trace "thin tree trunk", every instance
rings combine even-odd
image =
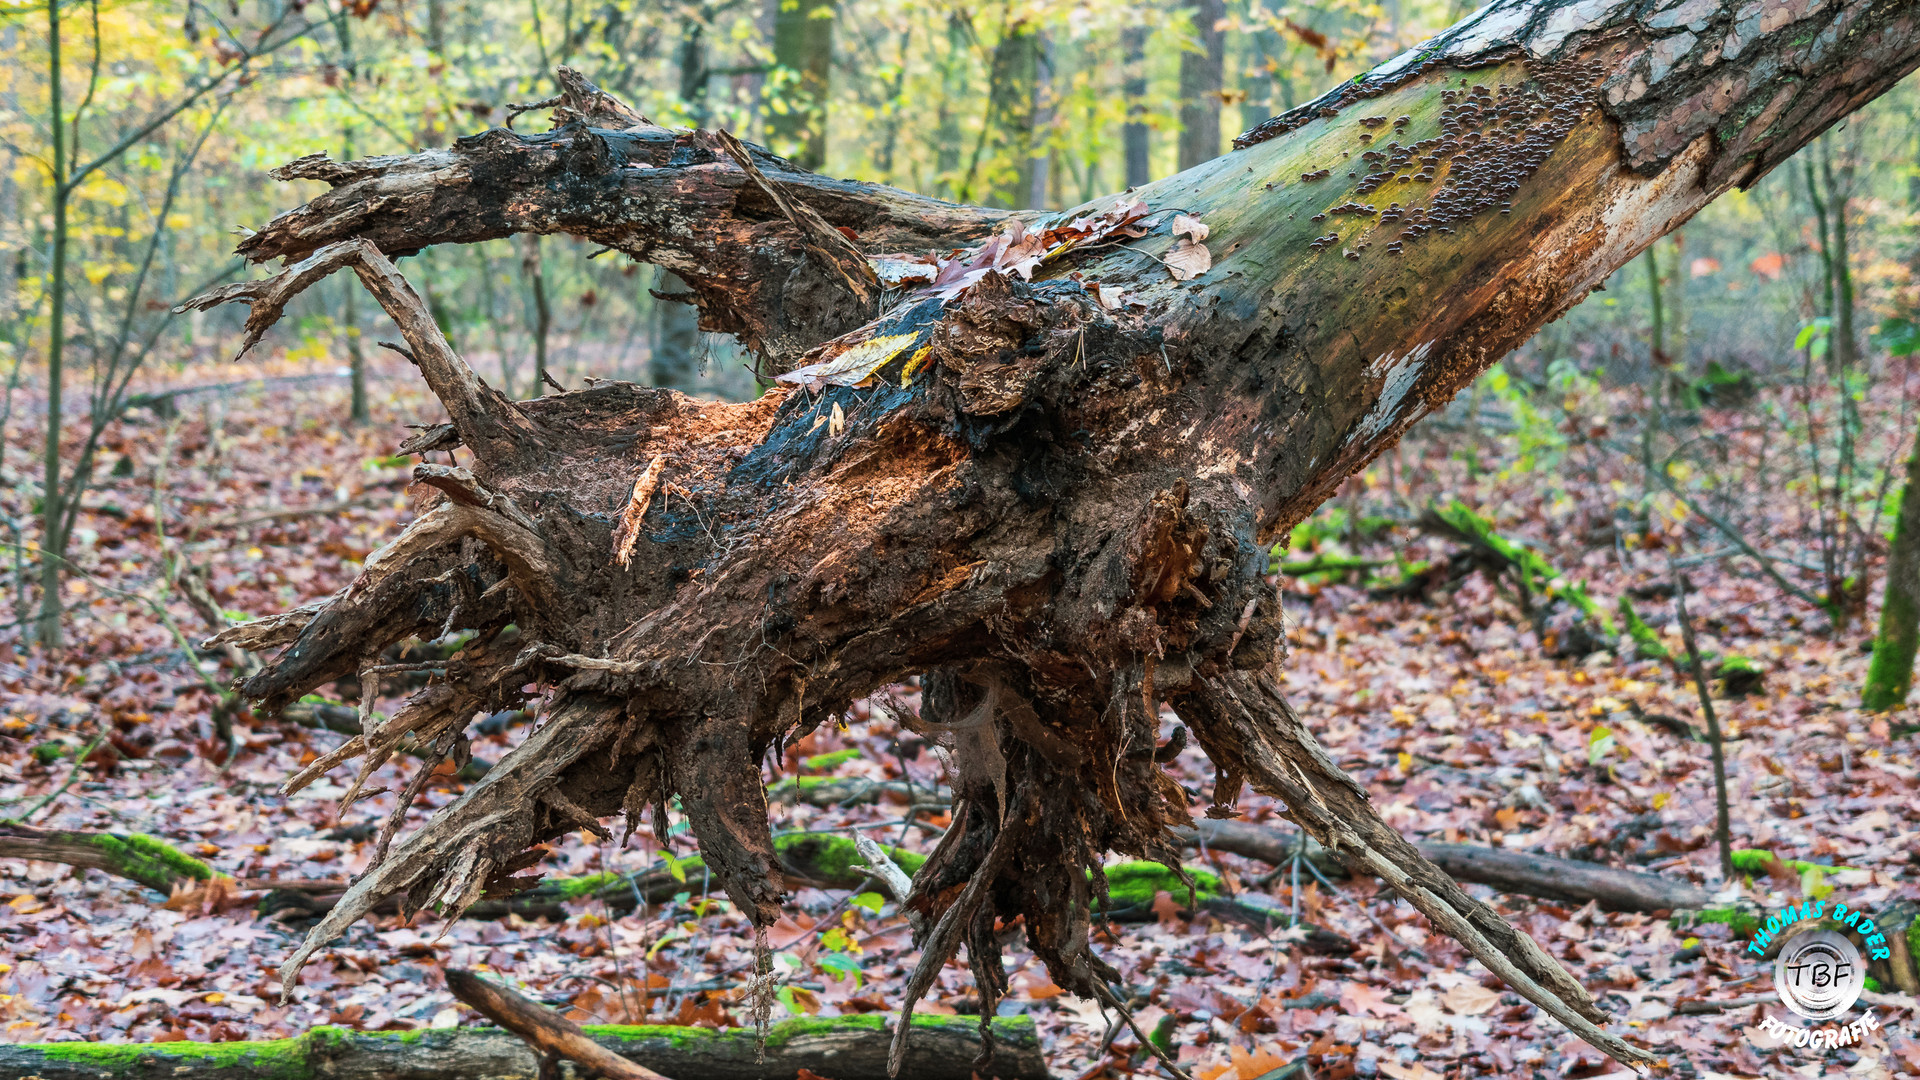
[[[294,777],[293,788],[360,754],[376,766],[405,739],[451,752],[475,712],[546,700],[546,723],[363,875],[283,968],[283,979],[386,896],[460,910],[530,863],[529,846],[622,813],[635,824],[677,797],[718,884],[757,927],[777,920],[781,900],[759,762],[884,684],[932,669],[926,708],[955,738],[955,822],[913,881],[923,946],[905,1011],[965,942],[983,1004],[1004,990],[995,921],[1022,917],[1034,952],[1062,988],[1099,997],[1112,974],[1088,934],[1103,851],[1176,859],[1189,796],[1152,761],[1160,703],[1171,700],[1234,793],[1245,783],[1280,799],[1309,835],[1387,883],[1521,995],[1621,1062],[1651,1057],[1598,1026],[1610,1019],[1558,963],[1389,828],[1286,704],[1271,671],[1284,627],[1266,572],[1266,550],[1419,419],[1729,186],[1750,182],[1920,63],[1916,11],[1903,0],[1835,2],[1725,49],[1696,49],[1653,80],[1638,65],[1659,29],[1563,0],[1502,0],[1408,55],[1243,135],[1234,152],[1130,194],[1156,212],[1136,219],[1115,195],[1080,210],[1145,231],[1071,246],[1042,234],[1032,263],[880,310],[881,253],[948,252],[1004,230],[975,260],[1033,252],[1004,214],[804,172],[722,135],[645,127],[574,76],[549,136],[495,132],[428,155],[348,165],[304,158],[276,175],[328,179],[333,189],[242,242],[249,259],[292,258],[285,271],[195,301],[249,303],[249,344],[270,328],[292,296],[332,271],[349,268],[399,324],[415,364],[452,419],[405,442],[412,454],[466,445],[471,469],[422,463],[415,477],[437,494],[348,589],[316,605],[226,631],[219,643],[285,651],[242,686],[266,710],[361,669],[370,650],[418,632],[476,631],[457,657],[383,726]],[[560,230],[662,264],[685,278],[711,326],[733,332],[800,386],[732,405],[616,383],[514,404],[475,378],[382,251]],[[1176,211],[1206,226],[1207,259],[1171,233]],[[1732,1],[1699,17],[1717,35],[1740,33]],[[1179,277],[1160,261],[1180,240]]]
[[[41,605],[35,638],[43,648],[58,649],[62,642],[63,619],[62,574],[66,546],[60,448],[63,423],[64,330],[68,244],[67,212],[69,196],[61,87],[62,73],[59,5],[57,0],[47,0],[49,67],[49,125],[52,144],[52,252],[49,282],[49,343],[46,361],[48,396],[42,497],[41,574]]]
[[[350,367],[350,421],[356,425],[364,425],[371,422],[367,397],[365,357],[361,339],[361,329],[356,310],[358,290],[352,282],[343,279],[342,319]],[[343,160],[353,160],[352,135],[350,127],[343,135]],[[440,0],[434,0],[433,11],[437,13]]]
[[[530,391],[535,395],[544,395],[551,380],[548,370],[548,345],[552,314],[545,284],[542,247],[542,238],[536,233],[525,237],[522,264],[522,270],[527,282],[533,317],[532,335],[535,352],[535,362]]]
[[[1131,188],[1143,187],[1151,181],[1150,146],[1150,130],[1144,121],[1146,91],[1145,52],[1148,30],[1146,26],[1131,26],[1123,31],[1123,89],[1127,119],[1122,134],[1126,185]]]
[[[827,126],[837,0],[776,0],[778,7],[774,22],[775,63],[793,80],[783,108],[769,114],[769,130],[775,150],[788,154],[801,168],[817,171],[825,165],[827,149]]]
[[[1225,33],[1219,24],[1225,17],[1225,0],[1190,0],[1197,48],[1182,51],[1180,67],[1181,134],[1179,140],[1179,169],[1186,170],[1219,156],[1221,145],[1220,119],[1225,59]]]
[[[1908,463],[1886,573],[1886,582],[1880,619],[1861,707],[1872,712],[1898,708],[1905,703],[1911,689],[1916,648],[1920,643],[1920,438],[1916,442]]]

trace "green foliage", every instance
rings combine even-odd
[[[802,767],[816,771],[826,771],[860,757],[860,750],[853,748],[849,748],[811,756],[801,760]]]
[[[1907,317],[1889,317],[1878,326],[1879,343],[1893,356],[1908,356],[1920,351],[1920,324]]]
[[[1630,599],[1623,595],[1618,602],[1618,613],[1626,634],[1630,637],[1640,658],[1671,662],[1673,654],[1664,643],[1659,634],[1638,615]]]
[[[1610,640],[1619,634],[1614,622],[1586,591],[1584,584],[1564,582],[1560,573],[1535,550],[1509,540],[1499,534],[1490,521],[1456,500],[1443,508],[1434,508],[1433,513],[1452,529],[1491,550],[1509,563],[1520,577],[1528,594],[1545,599],[1562,599],[1579,611]]]

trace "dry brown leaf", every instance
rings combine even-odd
[[[1462,1015],[1475,1016],[1488,1012],[1499,1003],[1500,994],[1475,982],[1464,982],[1454,986],[1442,996],[1442,1004],[1451,1011]]]
[[[1195,242],[1201,242],[1207,239],[1211,228],[1195,218],[1183,213],[1177,213],[1173,219],[1172,228],[1172,235],[1177,238],[1183,235],[1190,236]]]
[[[1212,267],[1212,258],[1209,249],[1203,244],[1190,239],[1181,239],[1162,259],[1176,281],[1185,281],[1200,276]]]

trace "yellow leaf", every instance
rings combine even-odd
[[[918,331],[904,334],[877,336],[853,345],[830,358],[777,376],[777,381],[804,384],[814,390],[826,385],[855,386],[865,383],[873,374],[919,338]]]
[[[1652,798],[1651,802],[1653,809],[1657,811],[1663,809],[1670,801],[1671,797],[1671,793],[1667,792],[1657,792]]]
[[[902,388],[909,386],[913,377],[930,361],[931,344],[922,346],[904,366],[902,370],[900,384]]]

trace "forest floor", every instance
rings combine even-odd
[[[1710,751],[1656,716],[1705,728],[1691,679],[1625,646],[1554,660],[1509,592],[1481,572],[1398,599],[1325,574],[1284,584],[1292,629],[1284,676],[1293,700],[1332,755],[1367,787],[1389,821],[1415,838],[1488,844],[1650,869],[1771,910],[1819,887],[1870,911],[1920,895],[1914,866],[1920,814],[1910,711],[1874,717],[1857,711],[1871,623],[1841,633],[1742,563],[1696,563],[1689,602],[1707,649],[1747,656],[1763,673],[1753,693],[1714,701],[1727,735],[1734,846],[1841,868],[1795,880],[1719,878]],[[409,517],[409,460],[388,458],[411,424],[437,418],[406,368],[383,369],[373,384],[375,424],[348,425],[345,381],[284,360],[169,371],[166,387],[261,381],[180,397],[172,419],[141,409],[110,431],[72,552],[70,648],[54,656],[21,648],[17,625],[0,632],[0,814],[15,816],[71,781],[33,825],[158,835],[233,876],[339,878],[363,868],[374,845],[355,825],[385,818],[410,760],[397,759],[368,783],[389,790],[340,813],[345,773],[282,799],[279,782],[345,736],[242,715],[237,756],[225,763],[209,717],[228,662],[181,648],[208,633],[207,620],[165,584],[162,542],[206,575],[222,609],[253,618],[333,593]],[[751,935],[744,921],[692,879],[683,898],[618,917],[591,901],[560,922],[371,918],[318,955],[285,1005],[272,978],[304,928],[254,914],[251,896],[155,895],[125,880],[51,864],[0,860],[0,1040],[261,1040],[328,1023],[392,1030],[479,1023],[445,988],[443,964],[494,971],[586,1022],[742,1022],[737,983],[751,970]],[[1180,1060],[1198,1077],[1246,1080],[1304,1054],[1328,1077],[1593,1077],[1618,1070],[1503,987],[1409,907],[1368,881],[1295,882],[1262,863],[1209,852],[1195,857],[1232,888],[1262,890],[1361,945],[1350,958],[1312,956],[1293,933],[1184,920],[1178,896],[1156,903],[1157,921],[1100,934],[1098,950],[1147,1001],[1138,1018],[1149,1031],[1166,1023]],[[1559,956],[1634,1038],[1669,1054],[1682,1076],[1883,1076],[1920,1071],[1920,1008],[1899,993],[1869,996],[1883,1027],[1864,1043],[1832,1051],[1768,1049],[1757,1025],[1772,979],[1722,924],[1673,927],[1665,917],[1569,908],[1470,886]],[[1633,478],[1604,468],[1512,471],[1499,438],[1415,432],[1392,468],[1377,464],[1355,504],[1388,522],[1366,541],[1320,527],[1298,545],[1380,558],[1443,559],[1460,545],[1413,529],[1419,509],[1456,498],[1587,585],[1605,609],[1633,589],[1648,621],[1676,651],[1669,559],[1690,534],[1681,520],[1655,524],[1667,548],[1594,535]],[[782,1007],[824,1016],[888,1009],[916,957],[897,907],[802,888],[773,936],[797,985]],[[784,771],[941,783],[941,757],[893,719],[916,700],[907,686],[861,705],[790,752]],[[1112,1015],[1059,989],[1015,948],[1011,996],[999,1010],[1035,1018],[1057,1077],[1156,1073],[1130,1033],[1110,1037]],[[944,819],[885,803],[843,808],[775,807],[777,830],[864,829],[930,851]],[[645,830],[623,849],[580,834],[557,844],[544,869],[553,876],[651,867],[660,854]],[[41,419],[17,393],[0,468],[6,513],[23,519]],[[950,965],[923,1012],[979,1010],[967,971]],[[1192,748],[1168,766],[1203,808],[1214,777]],[[527,732],[524,723],[476,739],[475,756],[494,761]],[[415,821],[461,792],[450,773],[416,802]],[[1243,816],[1289,830],[1269,799],[1247,796]],[[1687,1002],[1736,1000],[1742,1008],[1696,1015]],[[70,758],[100,735],[108,738],[78,771]],[[1631,391],[1617,391],[1611,412],[1631,412]]]

